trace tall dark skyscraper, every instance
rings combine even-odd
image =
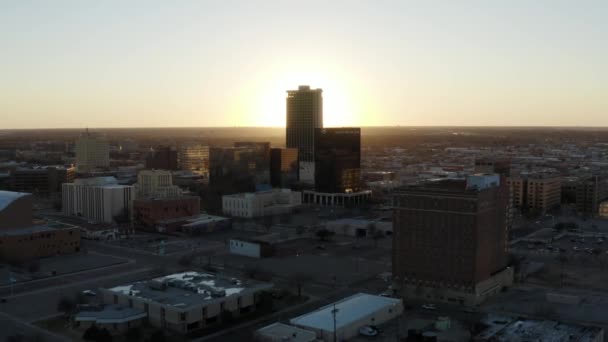
[[[146,168],[150,169],[171,170],[178,170],[178,165],[177,150],[169,146],[159,146],[154,148],[154,150],[150,152],[146,159]]]
[[[335,193],[356,192],[361,189],[360,154],[361,128],[317,128],[315,134],[315,188],[317,192]]]
[[[475,174],[465,180],[445,180],[404,189],[395,195],[394,202],[393,273],[395,286],[405,298],[429,298],[433,300],[475,305],[512,283],[513,275],[512,269],[507,267],[508,257],[507,245],[508,229],[507,225],[508,189],[499,175]]]
[[[286,148],[297,148],[299,157],[299,178],[301,182],[308,183],[313,183],[315,178],[314,175],[315,129],[323,127],[323,106],[322,89],[312,89],[308,86],[299,86],[298,90],[291,90],[287,91],[286,108]]]

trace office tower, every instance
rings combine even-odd
[[[182,193],[183,193],[180,188],[172,183],[172,172],[165,170],[143,170],[138,173],[138,179],[136,187],[137,189],[137,199],[156,198],[176,198],[181,197]]]
[[[317,192],[334,193],[348,193],[357,192],[361,189],[360,152],[360,140],[361,132],[360,128],[317,128],[315,134],[315,188]]]
[[[512,283],[513,271],[508,266],[508,235],[507,222],[508,190],[498,175],[477,174],[468,177],[464,180],[446,180],[405,188],[394,196],[393,280],[395,286],[404,298],[428,298],[439,301],[446,301],[463,304],[474,305]]]
[[[315,128],[323,128],[323,106],[322,89],[312,89],[308,86],[299,86],[298,90],[291,90],[287,91],[286,108],[286,148],[297,148],[299,155],[299,180],[304,183],[314,184],[314,142]]]
[[[270,187],[270,142],[235,142],[234,147],[240,150],[242,154],[246,154],[250,156],[248,168],[250,173],[254,174],[256,187]]]
[[[23,166],[15,168],[11,174],[12,182],[12,187],[14,191],[30,192],[37,195],[48,196],[52,194],[61,192],[61,184],[68,183],[74,180],[76,172],[75,168],[70,166]]]
[[[585,177],[577,181],[575,188],[575,201],[577,213],[584,216],[596,217],[599,214],[600,204],[608,198],[608,178],[603,174],[595,175]]]
[[[179,147],[178,152],[178,164],[180,169],[184,170],[188,170],[198,174],[204,175],[209,173],[209,147],[204,145],[196,144],[190,145],[184,145]]]
[[[178,170],[177,154],[177,150],[169,146],[158,146],[153,149],[148,155],[146,159],[146,169],[174,170]]]
[[[131,186],[119,185],[117,181],[114,177],[96,177],[92,178],[77,179],[72,183],[64,183],[62,186],[62,208],[64,215],[82,217],[98,223],[112,223],[121,219],[128,218],[130,214],[132,202],[135,196],[135,187]]]
[[[83,173],[90,172],[98,168],[109,168],[109,143],[99,134],[90,133],[88,129],[77,139],[75,148],[76,154],[76,167],[78,172]]]
[[[532,213],[543,214],[552,209],[560,205],[561,199],[562,183],[562,179],[559,175],[542,173],[532,173],[508,177],[509,186],[512,192],[513,200],[513,206],[526,213]]]
[[[272,187],[284,188],[288,188],[297,182],[298,172],[298,150],[294,148],[273,148],[271,151],[270,173],[271,183]]]

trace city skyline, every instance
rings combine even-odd
[[[0,4],[0,38],[5,44],[0,60],[0,106],[5,128],[160,127],[285,127],[285,91],[305,83],[324,90],[325,126],[608,126],[608,100],[603,96],[608,82],[608,70],[603,63],[608,57],[608,48],[602,43],[608,32],[606,21],[608,6],[602,1],[585,1],[575,5],[565,1],[513,2],[506,4],[476,1],[459,4],[441,1],[425,4],[392,1],[333,3],[311,1],[303,7],[293,2],[270,1],[259,3],[232,1],[220,4],[190,1],[174,4],[152,1],[90,3],[66,0],[52,3],[30,1]]]

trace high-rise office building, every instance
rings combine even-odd
[[[505,286],[512,284],[513,272],[508,265],[508,229],[507,224],[508,190],[499,175],[475,174],[465,180],[445,180],[403,189],[394,198],[393,276],[394,286],[404,298],[423,298],[472,305],[479,303],[489,296],[498,292]]]
[[[270,184],[270,142],[235,142],[234,147],[241,150],[243,154],[248,154],[249,158],[249,163],[248,168],[255,178],[255,184],[258,186],[262,185],[269,186]]]
[[[90,172],[98,168],[105,168],[109,167],[109,150],[110,150],[108,142],[99,134],[90,133],[88,129],[80,135],[76,142],[75,150],[76,154],[76,167],[78,172],[83,173]]]
[[[358,192],[361,188],[361,178],[360,163],[361,159],[360,148],[361,131],[360,128],[317,128],[315,134],[315,188],[317,192],[334,193],[347,193]]]
[[[298,90],[288,90],[286,102],[286,148],[298,148],[299,157],[299,180],[304,183],[308,183],[312,184],[314,181],[314,159],[315,128],[323,128],[323,106],[322,89],[312,89],[308,86],[299,86]]]
[[[178,170],[177,154],[177,150],[169,146],[157,146],[150,152],[146,158],[146,168],[150,169],[171,170]]]
[[[178,164],[180,169],[184,170],[188,170],[198,174],[209,174],[209,146],[206,146],[198,144],[193,144],[191,145],[184,145],[179,147],[178,152]]]
[[[298,150],[294,148],[273,148],[271,151],[270,173],[271,183],[272,187],[285,188],[289,188],[298,181]]]

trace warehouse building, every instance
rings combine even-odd
[[[260,342],[313,342],[318,341],[316,337],[316,333],[312,331],[277,322],[257,330],[255,334],[255,341]]]
[[[334,331],[338,341],[346,340],[358,336],[360,328],[371,325],[374,326],[379,325],[397,317],[403,313],[403,307],[401,299],[372,295],[363,293],[359,293],[323,307],[307,314],[291,319],[289,324],[308,330],[316,332],[318,338],[328,341],[334,341]]]

